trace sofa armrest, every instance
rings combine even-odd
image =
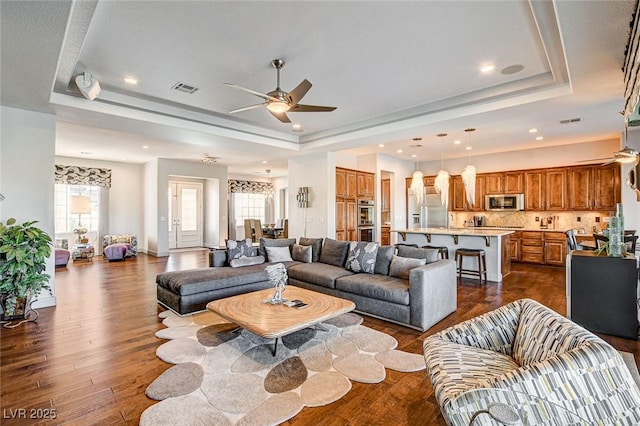
[[[410,323],[424,331],[432,326],[457,309],[457,290],[456,265],[453,260],[439,260],[439,261],[415,268],[410,271],[409,278],[410,308]]]
[[[593,340],[569,351],[543,361],[518,368],[490,381],[490,386],[511,389],[529,395],[534,395],[560,405],[584,418],[599,424],[638,424],[640,409],[640,391],[619,353],[612,347],[593,335]],[[634,421],[628,422],[631,417]]]
[[[458,324],[431,336],[425,340],[424,344],[425,348],[429,343],[429,339],[438,340],[444,340],[460,344],[502,353],[511,356],[521,309],[521,305],[520,301],[515,301],[492,311]]]

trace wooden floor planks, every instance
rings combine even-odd
[[[154,402],[144,395],[145,388],[170,366],[155,357],[155,350],[163,342],[153,334],[164,327],[156,316],[162,309],[155,302],[155,275],[160,272],[207,266],[208,251],[176,252],[168,258],[157,258],[140,254],[137,258],[119,262],[106,262],[97,257],[91,262],[77,263],[56,271],[56,287],[57,307],[41,309],[38,323],[0,331],[0,405],[3,410],[2,425],[43,424],[88,425],[137,424],[141,413]],[[388,371],[386,381],[376,384],[353,383],[352,390],[339,401],[324,407],[306,408],[284,425],[445,425],[425,372],[403,373]],[[478,285],[474,280],[464,280],[458,287],[458,310],[424,333],[365,316],[365,325],[394,336],[399,342],[399,349],[416,353],[422,353],[422,340],[430,334],[523,297],[533,298],[561,313],[566,314],[565,271],[559,268],[520,264],[512,264],[513,272],[500,284]],[[20,408],[30,410],[55,408],[56,420],[9,418]],[[636,341],[606,336],[601,336],[618,349],[634,353],[640,359],[640,344]]]

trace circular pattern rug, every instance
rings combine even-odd
[[[274,341],[241,329],[210,312],[181,317],[170,311],[159,314],[166,328],[157,332],[156,337],[168,340],[156,350],[157,357],[173,365],[148,386],[145,393],[149,398],[160,401],[143,412],[139,423],[144,426],[209,424],[224,425],[276,425],[293,417],[305,407],[322,406],[337,401],[351,389],[351,382],[378,383],[386,378],[386,368],[407,372],[426,369],[423,354],[413,354],[396,350],[397,342],[393,337],[362,325],[363,319],[356,314],[348,313],[322,323],[318,326],[304,329],[284,337],[278,343],[276,355],[272,352]]]

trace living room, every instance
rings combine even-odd
[[[218,190],[207,194],[208,228],[203,234],[202,247],[222,246],[233,235],[226,186],[230,179],[270,182],[274,184],[274,217],[288,219],[289,237],[336,237],[336,167],[373,173],[376,206],[375,241],[381,236],[381,176],[391,176],[390,228],[403,229],[409,226],[406,180],[418,169],[427,177],[444,169],[456,177],[470,163],[481,173],[600,164],[626,146],[640,150],[640,132],[634,127],[625,128],[625,85],[623,68],[631,18],[637,7],[634,1],[575,3],[558,1],[543,5],[537,2],[491,3],[484,12],[481,6],[459,2],[458,7],[437,2],[396,5],[314,5],[314,19],[289,3],[260,5],[202,4],[189,12],[177,2],[167,2],[155,12],[134,3],[59,1],[23,3],[3,0],[0,4],[2,16],[2,136],[0,147],[0,219],[37,220],[42,228],[56,238],[54,206],[55,164],[111,169],[111,184],[104,221],[105,233],[137,234],[140,256],[133,262],[72,262],[66,271],[55,270],[53,256],[46,261],[53,291],[33,304],[42,312],[38,325],[27,324],[9,333],[28,347],[30,330],[45,334],[73,333],[80,319],[58,329],[62,315],[92,315],[83,299],[117,294],[123,318],[139,307],[129,300],[138,296],[122,288],[100,289],[100,280],[114,287],[130,280],[142,303],[139,332],[149,334],[139,342],[149,366],[136,385],[122,380],[125,370],[118,371],[118,396],[106,412],[122,405],[123,395],[136,395],[136,407],[118,420],[134,424],[151,401],[145,399],[144,388],[166,368],[155,356],[155,332],[163,327],[156,319],[154,275],[166,271],[209,264],[203,253],[177,253],[169,247],[167,187],[172,179],[194,179],[213,183]],[[427,336],[520,297],[531,297],[563,313],[566,308],[564,269],[520,263],[500,285],[477,288],[472,280],[463,282],[465,293],[458,302],[458,312],[424,334],[366,316],[365,323],[395,336],[404,350],[422,353],[420,343]],[[260,100],[251,94],[222,84],[228,82],[265,93],[275,87],[276,73],[270,61],[282,57],[287,63],[279,70],[284,90],[307,78],[314,83],[303,102],[338,107],[336,111],[288,115],[303,124],[303,132],[279,121],[265,109],[227,113]],[[397,382],[412,382],[412,398],[432,390],[422,371],[406,379],[395,373],[373,391],[358,383],[340,405],[339,418],[344,420],[350,407],[381,396]],[[186,34],[198,27],[216,27],[206,40],[225,40],[207,48],[198,43],[181,59],[162,57],[169,49],[152,39],[160,33]],[[621,164],[621,193],[626,229],[640,229],[640,203],[626,181],[633,164]],[[493,14],[496,21],[511,21],[475,43],[462,26],[473,16]],[[167,78],[201,85],[201,98],[156,89],[167,82],[153,81],[159,70],[172,70]],[[92,101],[79,92],[74,79],[87,71],[102,84],[102,92]],[[432,415],[435,423],[444,422],[433,399],[431,408],[420,407],[403,420],[380,408],[386,418],[409,425],[416,414]],[[150,14],[149,32],[136,43],[127,38],[142,15]],[[295,28],[266,28],[262,16],[286,16]],[[76,402],[79,415],[62,418],[90,424],[90,402]],[[617,349],[640,355],[637,342],[611,338]],[[487,77],[476,70],[479,61],[498,60],[497,69]],[[298,208],[296,196],[300,187],[310,188],[309,208]],[[320,420],[331,412],[331,404],[316,415],[306,414],[290,423]],[[3,379],[7,360],[18,369],[20,351],[2,355]],[[116,351],[127,350],[127,333],[114,336]],[[428,50],[427,40],[447,39],[439,53]],[[478,53],[492,38],[497,46],[513,40],[514,45]],[[465,56],[474,58],[463,74],[447,76],[448,70],[463,68]],[[570,227],[591,229],[591,217],[576,213],[583,221]],[[138,87],[120,81],[122,75],[137,74]],[[78,299],[71,289],[95,280]],[[180,29],[173,27],[169,17],[184,12]],[[526,70],[501,72],[509,65],[523,63]],[[328,22],[326,31],[311,24],[322,17]],[[457,227],[469,217],[453,211]],[[199,20],[198,16],[216,16],[216,25]],[[329,46],[344,45],[344,52],[327,52]],[[432,57],[444,60],[431,74]],[[579,117],[581,121],[559,126],[558,121]],[[339,7],[350,25],[335,18]],[[354,424],[372,420],[361,412]],[[106,305],[88,303],[94,310],[109,309]],[[137,46],[118,54],[119,47],[130,44]],[[79,358],[88,359],[94,355],[88,348]],[[368,44],[361,34],[377,34]],[[82,392],[83,385],[73,384],[75,395]],[[398,41],[390,36],[395,33],[408,33]],[[524,287],[549,281],[537,290]],[[209,155],[216,157],[212,164],[201,161]],[[11,409],[23,407],[12,397]],[[393,231],[391,244],[402,241]],[[82,378],[91,382],[97,377],[90,373]],[[120,64],[128,61],[141,72]],[[536,53],[514,55],[518,49]],[[463,45],[475,46],[458,54]],[[189,61],[198,56],[205,64]],[[63,383],[55,392],[66,393]],[[173,69],[174,63],[191,65]],[[412,407],[399,405],[409,414]]]

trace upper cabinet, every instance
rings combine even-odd
[[[593,167],[576,167],[568,170],[568,188],[569,210],[590,210],[593,206]]]
[[[485,179],[485,193],[489,195],[498,194],[502,194],[504,191],[504,173],[492,173],[484,175]]]
[[[390,212],[390,179],[381,179],[381,212]]]
[[[504,194],[519,194],[524,193],[524,173],[521,171],[514,172],[505,172],[503,181],[504,183]]]
[[[545,172],[542,170],[531,170],[524,173],[525,205],[525,210],[544,210],[545,195],[544,184],[544,180]]]
[[[451,176],[449,184],[449,209],[453,211],[467,211],[467,204],[465,198],[465,194],[463,182],[461,176],[457,175],[458,176]]]
[[[357,198],[373,198],[374,194],[374,174],[365,172],[357,172]]]
[[[593,178],[594,176],[594,195],[593,210],[615,210],[616,203],[621,203],[621,184],[620,179],[621,173],[619,164],[615,163],[607,166],[600,166],[594,167]]]
[[[336,168],[336,198],[355,199],[357,190],[357,180],[356,176],[357,172],[353,170],[338,168]]]
[[[560,211],[567,210],[568,205],[567,196],[567,170],[564,168],[560,168],[556,169],[547,169],[545,172],[545,188],[546,198],[544,208],[544,210],[553,211]]]
[[[352,199],[356,199],[357,187],[357,174],[355,171],[346,169],[346,194],[345,198]]]

